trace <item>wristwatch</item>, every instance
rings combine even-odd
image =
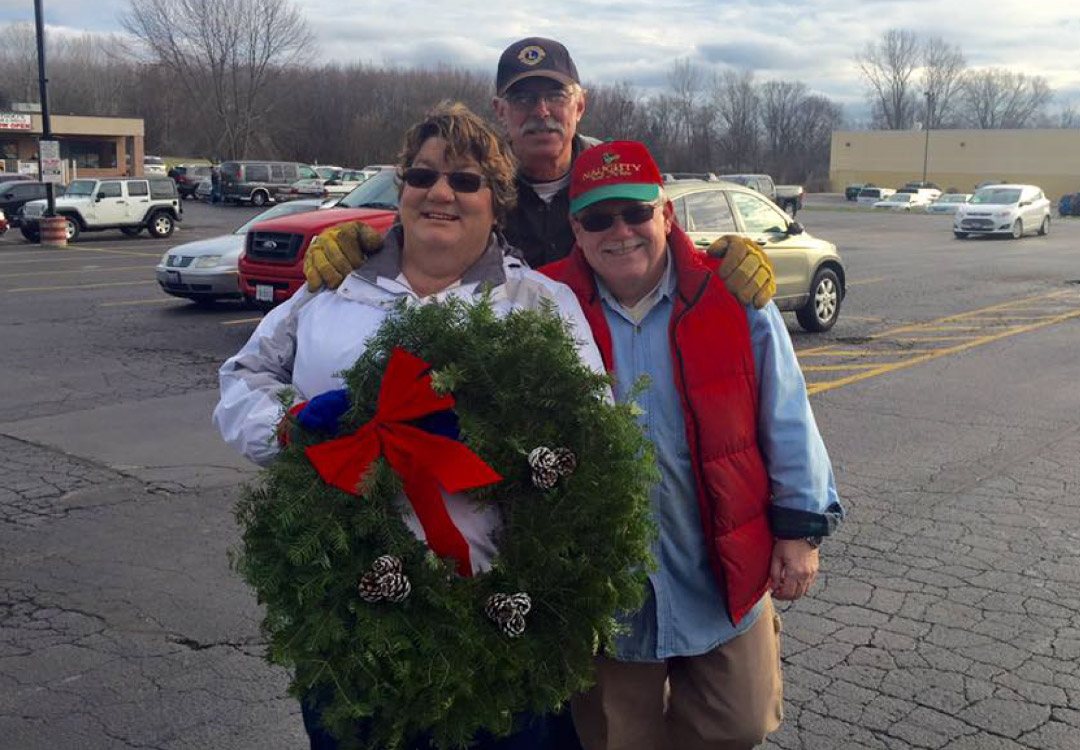
[[[819,548],[822,542],[823,538],[822,536],[809,536],[802,539],[809,544],[811,548],[815,549]]]

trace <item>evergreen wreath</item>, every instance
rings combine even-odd
[[[592,658],[599,648],[610,648],[618,629],[614,614],[641,606],[655,531],[649,508],[649,487],[657,479],[652,453],[630,406],[605,399],[611,380],[581,365],[567,326],[552,309],[515,311],[500,318],[486,300],[399,307],[369,341],[365,354],[344,375],[351,404],[336,435],[307,431],[291,420],[291,441],[257,486],[246,488],[235,513],[244,537],[233,563],[267,608],[262,628],[269,641],[268,660],[294,670],[290,690],[298,698],[314,689],[329,697],[322,722],[346,747],[399,749],[424,736],[437,748],[464,748],[479,730],[508,734],[516,712],[548,712],[591,684]],[[469,493],[472,500],[497,505],[504,523],[492,569],[472,577],[458,576],[454,560],[438,557],[410,532],[397,510],[403,482],[382,457],[374,461],[353,495],[322,480],[304,450],[359,429],[374,416],[384,373],[396,347],[430,364],[433,391],[453,395],[461,442],[503,478]]]

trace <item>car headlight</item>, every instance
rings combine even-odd
[[[222,257],[221,255],[207,255],[203,256],[200,256],[196,258],[192,265],[193,268],[204,268],[213,267],[219,265]]]

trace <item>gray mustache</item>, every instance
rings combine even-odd
[[[555,119],[550,117],[546,118],[533,117],[524,122],[521,127],[521,131],[522,135],[526,135],[541,132],[553,131],[565,136],[565,128]]]

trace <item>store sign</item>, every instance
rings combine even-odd
[[[17,131],[24,131],[28,132],[32,130],[32,122],[30,114],[7,112],[0,112],[0,130]]]
[[[41,178],[42,182],[62,183],[63,172],[59,146],[59,142],[55,140],[39,140],[39,147]]]

